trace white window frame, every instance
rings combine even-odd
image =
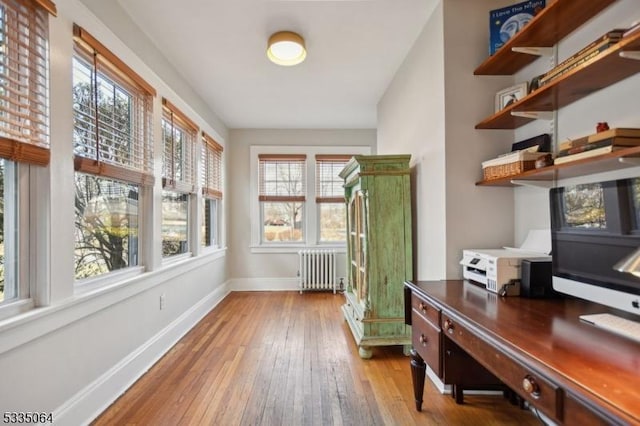
[[[17,238],[17,252],[13,255],[17,256],[17,268],[14,275],[18,278],[17,295],[16,300],[5,302],[0,306],[0,320],[25,312],[36,306],[44,306],[50,302],[46,291],[49,287],[48,266],[48,258],[49,254],[48,245],[35,240],[40,235],[48,231],[45,210],[38,210],[39,206],[45,208],[48,198],[38,199],[37,188],[41,183],[44,188],[45,170],[40,167],[22,163],[13,162],[12,167],[16,168],[16,182],[8,185],[5,180],[5,193],[9,187],[13,186],[13,191],[17,191],[17,197],[16,223],[18,231]]]
[[[196,179],[200,184],[198,194],[199,206],[197,213],[199,221],[197,225],[197,238],[198,254],[212,252],[223,248],[222,231],[223,221],[222,223],[224,184],[224,147],[218,143],[214,137],[204,131],[201,131],[199,145],[196,146],[196,152],[200,150],[200,155],[196,157],[196,170],[201,174]],[[220,197],[212,196],[207,190],[207,185],[212,182],[207,182],[207,174],[206,176],[207,165],[204,164],[207,157],[207,151],[212,151],[216,150],[219,159],[214,166],[218,168],[218,179],[214,181],[216,187],[211,189],[220,191]],[[211,202],[215,209],[211,224],[211,234],[213,237],[213,241],[210,240],[203,244],[205,233],[203,231],[206,220],[204,214],[206,202]],[[207,143],[210,141],[216,144],[215,148]]]
[[[202,226],[199,228],[202,230],[206,222],[206,218],[204,215],[205,208],[204,203],[210,202],[214,210],[213,214],[210,207],[211,224],[210,235],[211,238],[205,244],[201,244],[204,240],[204,231],[199,240],[203,250],[212,250],[222,248],[221,239],[221,219],[220,221],[222,199],[202,197],[202,206],[200,210],[202,213]]]
[[[187,196],[187,252],[165,256],[161,246],[160,251],[163,263],[171,262],[191,257],[198,253],[199,245],[197,223],[197,218],[200,213],[193,206],[197,206],[198,158],[197,151],[200,147],[198,139],[200,132],[198,125],[167,99],[162,99],[163,106],[161,118],[161,128],[160,137],[162,141],[162,165],[163,185],[161,199],[161,226],[164,220],[163,210],[164,204],[164,192],[170,192],[182,194]],[[183,156],[181,160],[182,173],[178,181],[173,166],[170,174],[167,168],[167,151],[164,127],[167,123],[174,138],[177,131],[182,134],[181,140]],[[171,154],[171,163],[175,162],[175,149]],[[161,227],[160,233],[161,244],[163,236]]]
[[[252,253],[294,253],[305,248],[332,248],[342,251],[346,251],[346,241],[342,243],[328,242],[319,243],[319,210],[318,205],[315,201],[316,196],[315,181],[315,155],[347,154],[356,155],[368,155],[372,152],[370,146],[343,146],[263,145],[251,145],[250,150],[250,190],[251,244],[250,248]],[[306,199],[304,203],[303,224],[305,238],[303,242],[291,243],[266,244],[261,242],[262,228],[262,208],[259,201],[259,161],[257,157],[261,154],[307,154],[306,168]]]

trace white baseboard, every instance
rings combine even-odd
[[[231,291],[299,291],[299,279],[288,277],[286,278],[241,278],[229,280]]]
[[[426,371],[426,375],[429,379],[436,387],[441,394],[451,394],[451,385],[445,385],[427,364]]]
[[[122,394],[166,353],[190,330],[221,301],[230,293],[230,282],[226,282],[173,321],[156,335],[130,354],[92,383],[76,394],[53,412],[54,423],[62,425],[87,425],[93,420]]]

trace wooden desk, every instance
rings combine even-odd
[[[477,367],[465,361],[460,363],[446,354],[447,348],[460,347],[480,365],[536,408],[558,423],[570,425],[617,424],[640,424],[640,344],[615,335],[580,321],[578,315],[613,311],[602,306],[575,299],[529,299],[517,297],[500,297],[466,281],[418,281],[405,283],[405,319],[412,327],[413,349],[411,359],[417,410],[421,410],[425,361],[445,383],[455,384],[460,377],[468,377]],[[467,368],[467,373],[458,370]]]

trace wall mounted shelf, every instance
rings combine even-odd
[[[628,167],[635,167],[640,165],[640,146],[632,147],[597,156],[577,160],[570,162],[527,171],[519,174],[497,179],[477,181],[476,186],[499,186],[510,187],[522,184],[522,181],[532,182],[530,186],[548,186],[546,185],[536,185],[535,182],[553,181],[568,178],[621,169]]]
[[[587,1],[563,0],[556,0],[551,2],[518,33],[493,55],[488,58],[474,71],[474,75],[511,75],[537,59],[537,57],[528,53],[516,52],[512,48],[531,47],[537,47],[541,48],[552,47],[565,37],[591,18],[616,1],[617,0],[591,0]]]
[[[515,116],[511,112],[544,111],[551,111],[559,109],[583,98],[597,91],[640,72],[640,61],[630,58],[623,57],[620,53],[635,52],[640,51],[640,31],[622,39],[618,43],[591,59],[545,85],[506,108],[487,118],[475,126],[476,129],[515,129],[530,122],[534,119]]]

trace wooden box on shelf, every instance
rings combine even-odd
[[[488,180],[497,179],[520,174],[526,171],[534,169],[536,159],[545,154],[540,152],[528,152],[525,150],[513,152],[487,161],[482,163],[483,173],[484,180]]]

